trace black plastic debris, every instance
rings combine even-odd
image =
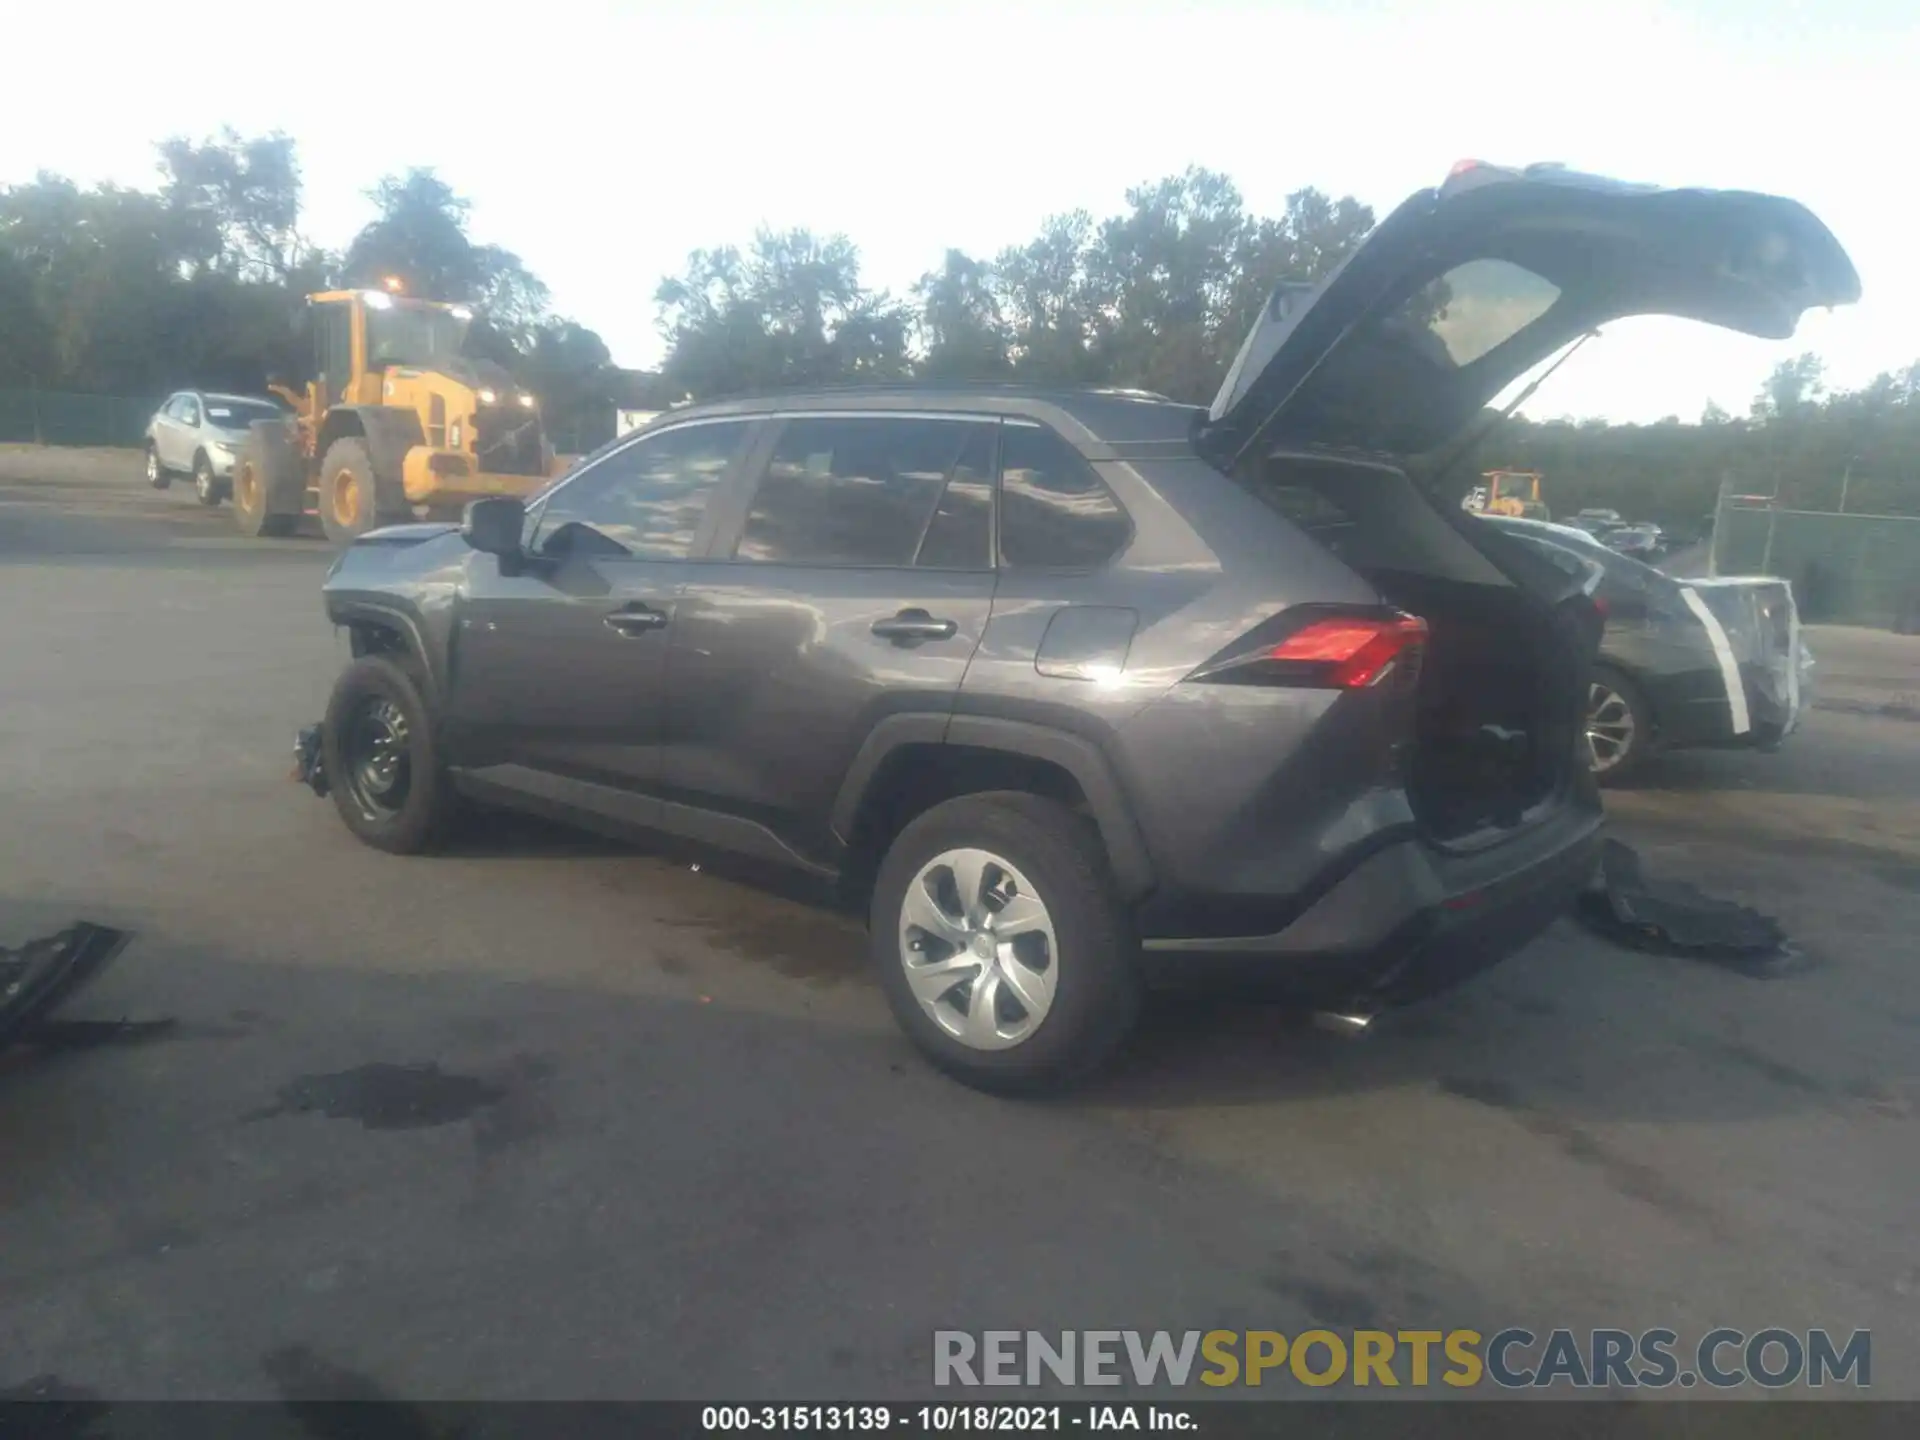
[[[297,734],[295,748],[295,764],[291,778],[307,785],[319,796],[324,797],[329,793],[330,785],[325,771],[320,724],[303,727]]]
[[[1575,913],[1585,925],[1608,939],[1631,948],[1713,961],[1758,974],[1773,974],[1794,964],[1799,956],[1776,920],[1737,903],[1712,897],[1684,882],[1646,878],[1638,852],[1616,839],[1604,841],[1596,882],[1580,898]]]
[[[21,1039],[37,1039],[41,1031],[52,1023],[53,1012],[101,973],[133,937],[126,931],[80,921],[55,935],[29,941],[17,949],[0,948],[0,1049]]]

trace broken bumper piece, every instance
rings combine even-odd
[[[303,727],[297,734],[295,746],[295,763],[291,778],[307,785],[317,796],[326,797],[330,788],[324,765],[321,725]]]
[[[1631,948],[1712,961],[1757,975],[1773,975],[1794,967],[1801,958],[1777,920],[1742,905],[1712,897],[1683,882],[1650,878],[1644,873],[1639,854],[1625,843],[1610,838],[1602,845],[1600,866],[1594,885],[1580,897],[1575,913],[1584,924],[1604,937]]]

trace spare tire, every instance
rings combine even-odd
[[[231,477],[231,495],[235,520],[242,534],[255,537],[286,536],[296,531],[304,512],[305,464],[288,421],[263,421],[254,423],[236,458]]]

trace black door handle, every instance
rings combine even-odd
[[[603,622],[610,628],[623,635],[636,636],[667,626],[669,617],[666,613],[637,602],[608,615]]]
[[[932,617],[925,609],[909,608],[901,611],[892,617],[875,622],[870,629],[874,635],[891,640],[900,645],[909,645],[928,640],[952,638],[957,632],[957,624],[951,620]]]

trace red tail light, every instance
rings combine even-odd
[[[1609,611],[1608,603],[1604,598],[1595,594],[1591,599],[1593,607],[1603,620],[1607,618]]]
[[[1415,677],[1429,628],[1421,618],[1396,612],[1369,614],[1330,614],[1295,625],[1278,641],[1235,647],[1203,667],[1193,678],[1237,683],[1306,686],[1317,688],[1360,689],[1378,685],[1396,672]]]
[[[1272,648],[1267,657],[1275,661],[1323,664],[1329,667],[1320,683],[1331,688],[1352,689],[1365,688],[1383,680],[1406,651],[1423,647],[1429,634],[1426,621],[1412,615],[1375,620],[1331,619],[1313,623]]]

